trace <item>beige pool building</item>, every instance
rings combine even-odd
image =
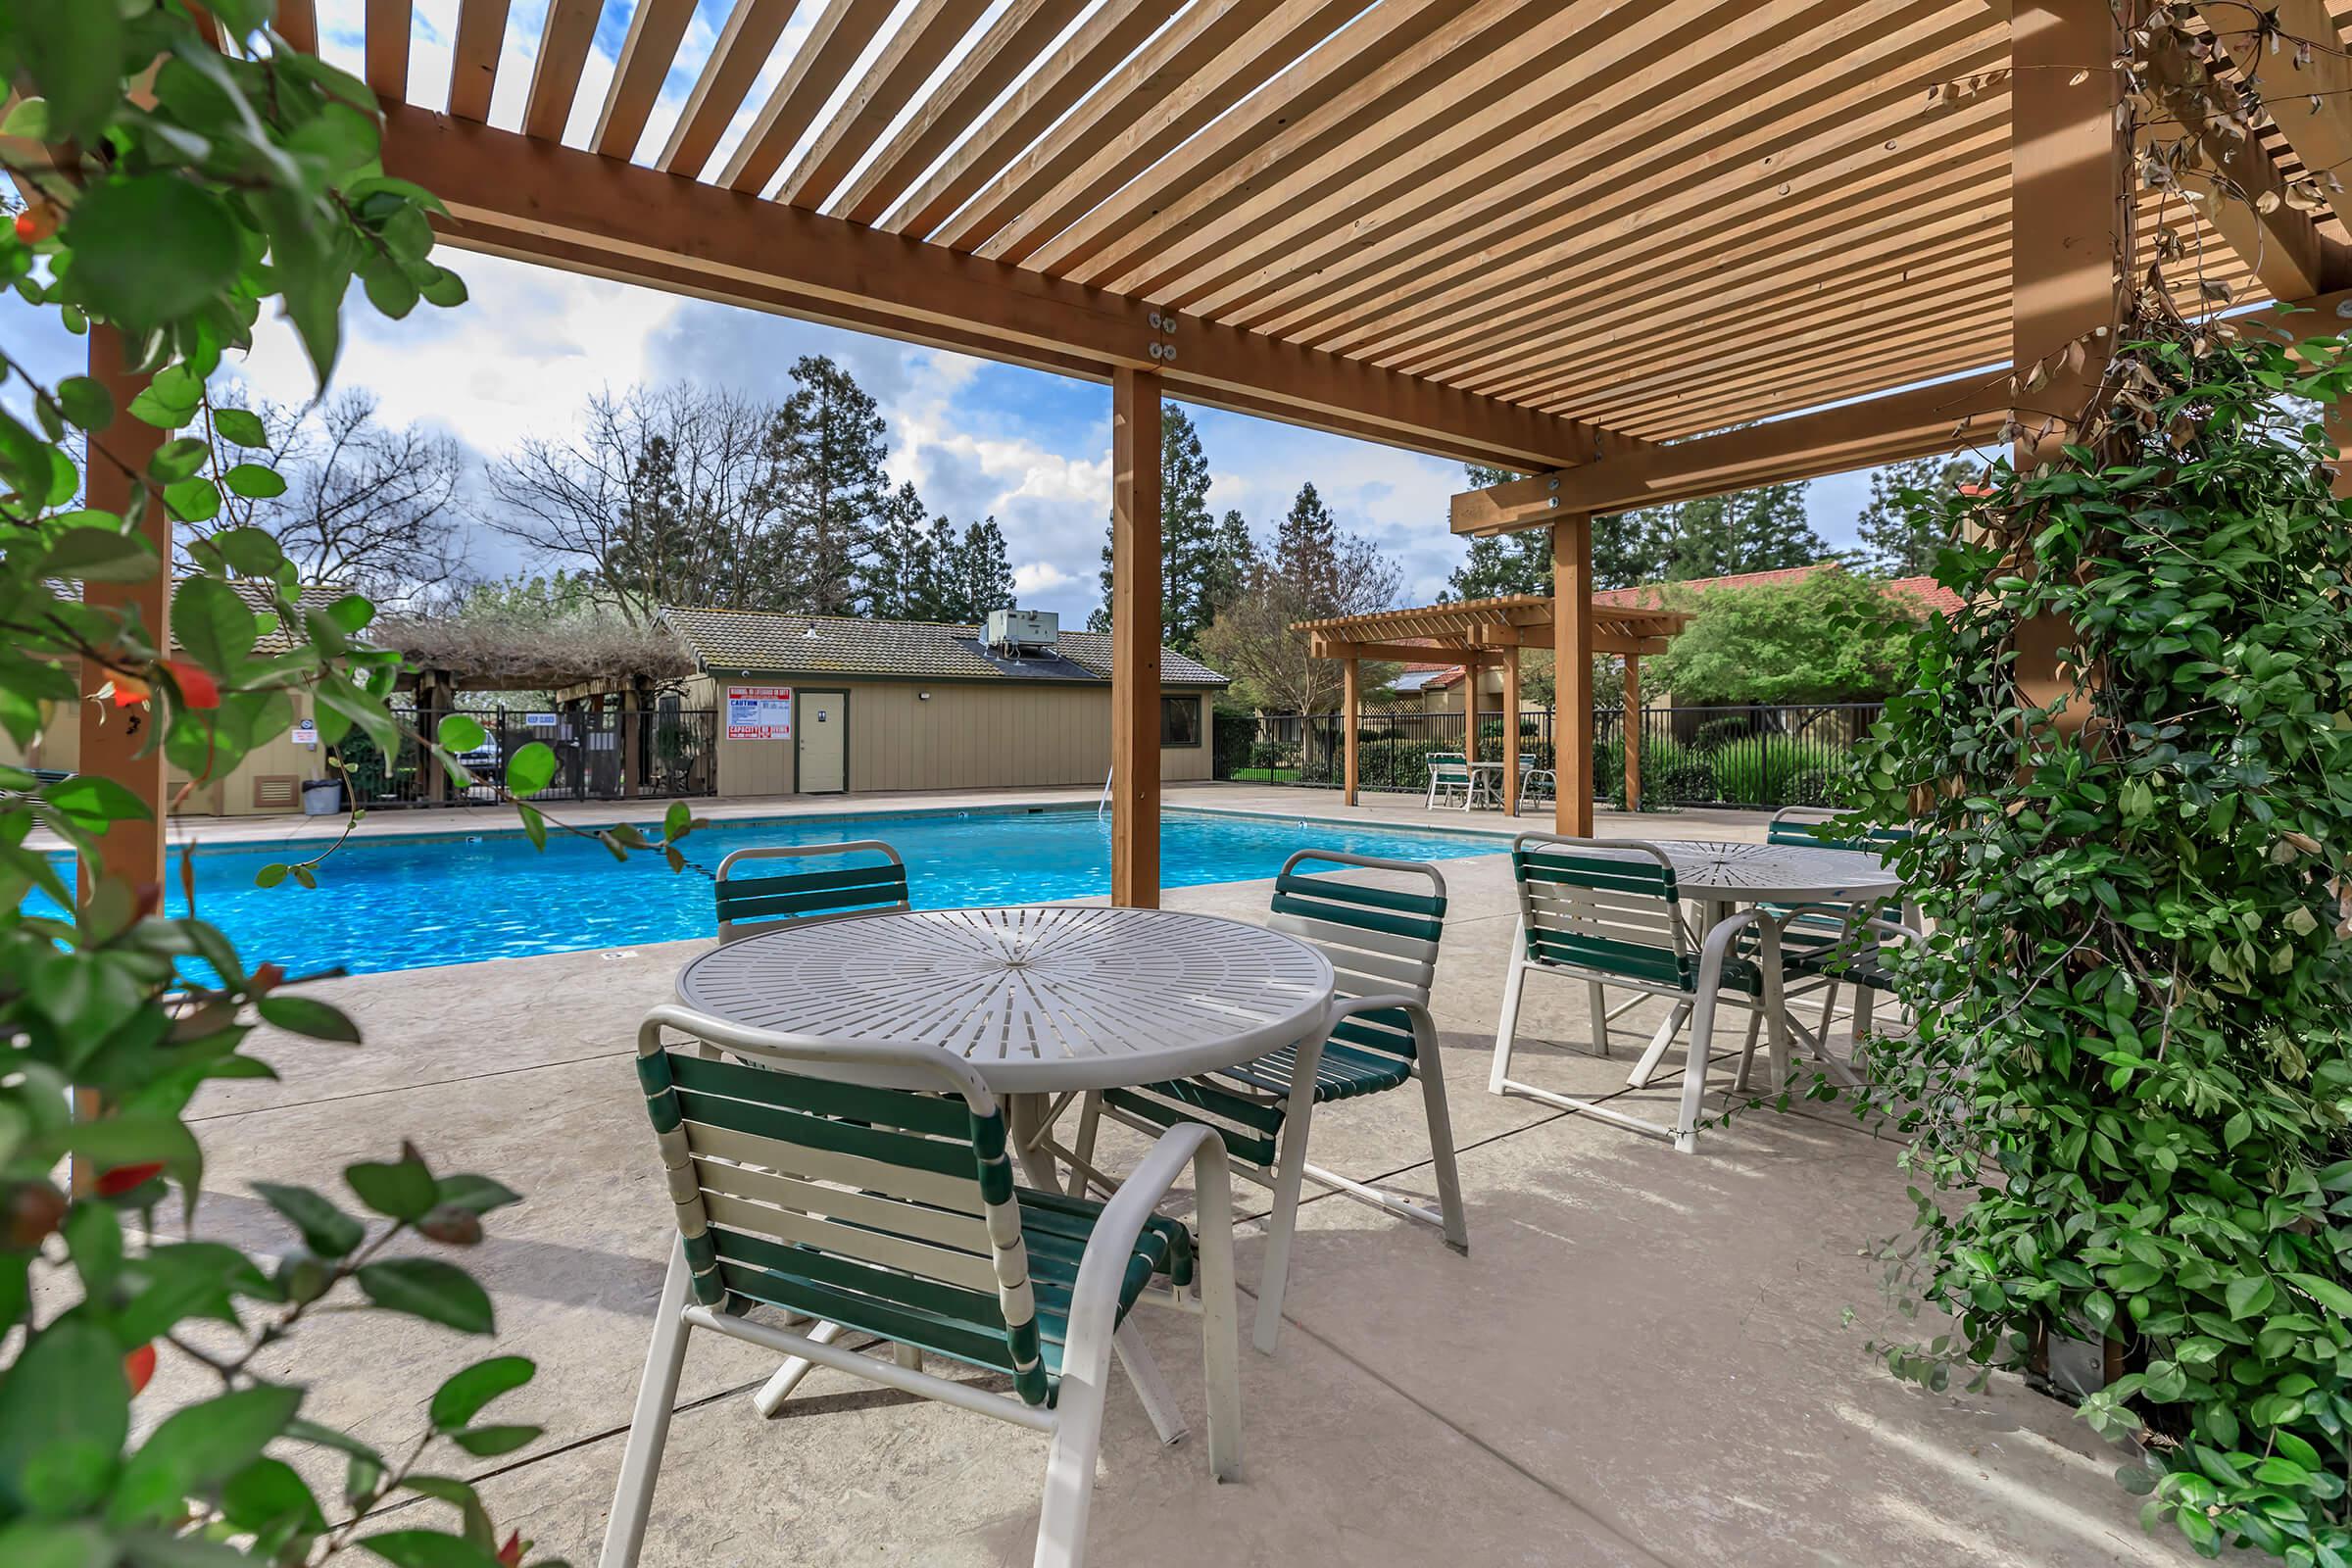
[[[722,797],[1101,784],[1110,765],[1110,636],[1060,629],[1052,613],[1005,612],[983,626],[666,607],[660,617],[685,644],[698,664],[679,696],[682,707],[717,711],[717,794]],[[1165,781],[1208,779],[1212,768],[1211,709],[1227,678],[1172,649],[1160,650],[1160,760]]]

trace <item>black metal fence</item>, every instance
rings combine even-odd
[[[390,807],[487,804],[514,752],[534,741],[548,745],[559,760],[554,782],[532,798],[552,802],[627,799],[625,760],[634,750],[636,796],[651,799],[709,796],[716,793],[716,711],[659,705],[628,716],[611,710],[437,709],[432,721],[454,711],[474,718],[486,732],[485,744],[461,759],[476,782],[467,787],[452,779],[437,782],[415,741],[404,739],[396,756],[388,758],[362,734],[354,730],[337,749],[357,807]]]
[[[1642,794],[1645,807],[1719,805],[1770,808],[1823,801],[1827,785],[1879,716],[1883,704],[1856,704],[1645,708],[1639,712]],[[1251,715],[1219,712],[1216,721],[1216,778],[1329,788],[1340,784],[1343,720],[1335,713]],[[1419,793],[1428,789],[1428,755],[1465,751],[1464,714],[1400,709],[1363,711],[1357,723],[1359,788]],[[1594,713],[1593,774],[1598,795],[1622,806],[1625,793],[1624,711],[1603,708]],[[1554,767],[1553,713],[1530,710],[1520,717],[1520,749],[1535,767]],[[1501,758],[1503,719],[1497,712],[1481,712],[1479,757],[1492,761]]]

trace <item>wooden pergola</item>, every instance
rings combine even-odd
[[[1104,381],[1113,387],[1115,900],[1153,904],[1158,888],[1159,421],[1165,395],[1531,475],[1455,503],[1456,532],[1548,528],[1559,602],[1588,603],[1592,514],[2013,438],[2029,452],[2100,373],[2118,290],[2168,231],[2242,303],[2267,297],[2314,304],[2311,331],[2341,325],[2350,196],[2271,201],[2296,176],[2352,163],[2352,97],[2340,49],[2305,67],[2311,96],[2246,140],[2210,126],[2213,154],[2250,200],[2197,203],[2140,188],[2117,123],[2116,18],[2108,0],[1112,0],[736,1],[708,52],[680,58],[697,0],[551,0],[536,38],[514,38],[509,0],[460,0],[450,77],[425,70],[412,0],[367,0],[364,76],[386,105],[382,165],[444,199],[448,244]],[[92,726],[84,758],[160,801],[163,764]],[[2269,9],[2297,33],[2336,38],[2346,6],[2285,0]],[[608,85],[584,98],[585,65],[607,12],[627,24]],[[114,833],[109,851],[141,878],[160,876],[160,834]],[[510,41],[529,73],[512,122],[489,123]],[[313,0],[279,0],[275,24],[295,48],[318,47]],[[1581,614],[1560,676],[1569,708],[1590,704]],[[92,333],[91,373],[130,395],[118,344]],[[1571,745],[1561,776],[1561,826],[1590,795]],[[693,84],[673,124],[654,115],[672,71]],[[2244,33],[2246,6],[2204,5],[2214,31]],[[121,506],[120,484],[93,473],[90,505]]]
[[[1555,654],[1554,745],[1560,816],[1577,833],[1592,833],[1592,658],[1614,655],[1623,661],[1625,784],[1629,808],[1640,808],[1640,660],[1660,652],[1692,616],[1685,612],[1582,601],[1581,612],[1555,617],[1552,596],[1508,596],[1297,623],[1291,629],[1307,637],[1311,657],[1343,662],[1343,778],[1346,805],[1357,804],[1361,665],[1365,660],[1458,664],[1465,676],[1465,757],[1479,763],[1479,682],[1482,670],[1498,667],[1501,673],[1501,796],[1503,810],[1516,815],[1520,789],[1521,655],[1531,647]],[[1581,788],[1580,802],[1567,798],[1571,783]],[[1570,765],[1571,749],[1581,760]]]

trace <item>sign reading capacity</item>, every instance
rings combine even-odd
[[[726,738],[730,740],[790,740],[792,736],[792,714],[793,695],[790,688],[773,686],[729,685],[726,690]]]

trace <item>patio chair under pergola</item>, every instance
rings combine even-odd
[[[1588,667],[1591,515],[2015,438],[2031,457],[2099,376],[2120,287],[2155,255],[2158,221],[2238,304],[2269,297],[2312,306],[2300,331],[2340,330],[2352,192],[2337,182],[2324,208],[2279,198],[2294,174],[2352,160],[2343,51],[2321,51],[2292,115],[2208,128],[2215,163],[2249,199],[2195,204],[2140,189],[2117,132],[2116,13],[2107,0],[1669,0],[1643,5],[1530,0],[1289,0],[1250,5],[958,0],[905,9],[888,0],[737,0],[703,61],[679,62],[697,0],[634,0],[610,82],[583,98],[584,67],[611,0],[550,0],[518,109],[492,114],[511,27],[509,0],[461,0],[447,81],[425,68],[412,0],[368,0],[363,73],[386,107],[382,165],[442,197],[450,245],[830,323],[1112,384],[1114,900],[1144,906],[1158,899],[1159,487],[1155,480],[1163,395],[1529,475],[1454,501],[1456,533],[1549,528],[1562,673]],[[165,765],[91,714],[83,762],[161,805]],[[107,836],[109,862],[135,881],[162,878],[162,817]],[[137,389],[111,331],[90,334],[90,369],[123,404]],[[2268,10],[2297,35],[2341,38],[2321,0],[2284,0]],[[89,588],[165,627],[164,583]],[[297,49],[318,47],[313,0],[279,0],[275,24]],[[667,134],[647,134],[664,81],[681,66],[693,86]],[[96,468],[88,504],[122,509],[124,479]],[[2245,34],[2244,7],[2203,6],[2216,32]],[[787,63],[769,70],[796,8],[812,13]],[[1591,795],[1570,746],[1561,808]],[[2050,626],[2026,661],[2049,668],[2064,629]]]
[[[1521,655],[1528,648],[1555,651],[1554,762],[1566,779],[1555,792],[1560,831],[1589,835],[1592,829],[1592,658],[1606,654],[1622,659],[1625,778],[1628,809],[1638,809],[1641,798],[1641,658],[1657,653],[1692,618],[1689,612],[1626,607],[1592,600],[1587,594],[1584,613],[1559,624],[1552,596],[1507,596],[1298,623],[1291,629],[1307,637],[1311,656],[1343,662],[1342,741],[1345,804],[1357,804],[1361,664],[1366,660],[1458,663],[1465,675],[1465,757],[1472,763],[1479,761],[1480,671],[1496,666],[1502,674],[1501,726],[1502,805],[1516,811],[1521,775]]]

